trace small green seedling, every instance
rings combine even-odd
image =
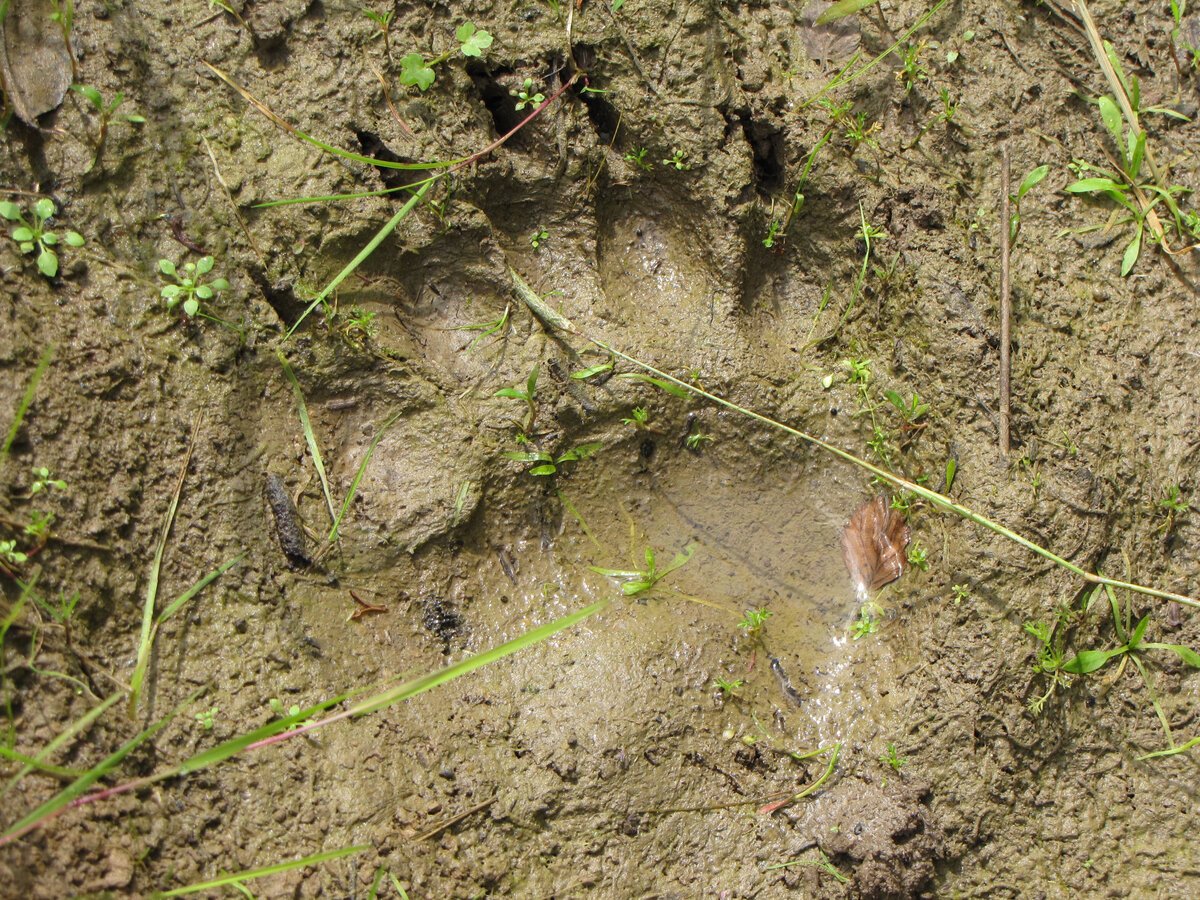
[[[1010,195],[1012,210],[1010,217],[1010,242],[1015,240],[1019,232],[1020,224],[1020,205],[1022,200],[1029,191],[1043,180],[1049,172],[1049,165],[1041,165],[1029,172],[1023,180],[1016,194]]]
[[[902,60],[902,68],[896,72],[896,78],[904,85],[906,95],[911,92],[917,84],[928,79],[930,73],[921,58],[925,50],[927,40],[923,38],[915,44],[909,44],[905,49]]]
[[[1142,170],[1146,160],[1146,133],[1138,127],[1128,127],[1120,108],[1115,100],[1106,95],[1097,100],[1102,119],[1116,146],[1120,158],[1115,170],[1100,168],[1078,159],[1069,166],[1080,178],[1065,188],[1066,192],[1078,194],[1099,194],[1107,197],[1130,214],[1116,221],[1079,230],[1068,230],[1062,233],[1078,233],[1132,223],[1134,232],[1122,258],[1121,276],[1128,275],[1140,256],[1147,219],[1160,202],[1167,206],[1179,235],[1189,235],[1188,221],[1177,204],[1176,197],[1187,190],[1177,186],[1162,187],[1151,178],[1142,180]],[[1140,90],[1137,78],[1133,76],[1127,81],[1130,103],[1135,110],[1139,109]],[[1172,115],[1179,114],[1161,107],[1150,109]],[[1118,75],[1125,80],[1118,66]],[[1157,236],[1152,228],[1152,238]]]
[[[879,757],[880,761],[890,766],[897,772],[907,763],[907,758],[898,755],[894,742],[888,741],[886,752]]]
[[[661,570],[657,569],[655,556],[651,547],[647,546],[645,552],[646,570],[624,570],[606,569],[589,565],[590,570],[602,575],[628,579],[622,586],[623,593],[627,596],[632,596],[649,590],[665,577],[689,561],[694,551],[693,547],[689,544],[675,556],[670,564]]]
[[[531,236],[530,241],[531,246],[535,249],[538,249],[542,243],[548,240],[549,234],[545,227],[539,226],[536,232]]]
[[[59,267],[58,257],[52,248],[59,243],[59,234],[47,229],[46,224],[55,214],[54,202],[48,198],[41,198],[34,204],[31,219],[26,219],[18,205],[10,201],[0,202],[0,216],[6,220],[21,223],[9,233],[24,255],[37,251],[36,262],[39,270],[49,279],[57,275]],[[83,237],[75,231],[65,231],[62,237],[63,242],[72,247],[81,247],[84,243]]]
[[[1181,488],[1177,485],[1173,485],[1167,489],[1166,493],[1163,499],[1158,502],[1158,506],[1163,509],[1172,514],[1185,511],[1189,509],[1189,501],[1182,495]]]
[[[540,366],[535,365],[527,379],[524,392],[518,388],[505,388],[495,393],[494,397],[520,400],[526,404],[526,413],[521,425],[521,433],[529,436],[536,414],[536,403],[535,398],[537,382],[540,370]]]
[[[945,482],[944,493],[949,493],[954,483],[957,469],[957,461],[952,458],[947,461],[945,469]]]
[[[910,564],[923,571],[927,571],[929,567],[928,560],[928,550],[922,544],[919,539],[912,541],[907,550],[907,558]]]
[[[848,379],[850,383],[865,386],[871,381],[871,360],[847,358],[842,361],[843,366],[849,370],[849,374]]]
[[[771,612],[767,610],[755,609],[747,609],[744,614],[743,619],[738,623],[738,627],[742,628],[745,632],[747,636],[754,636],[760,633],[764,627],[767,619],[771,616]]]
[[[719,690],[726,694],[732,694],[745,683],[743,680],[736,680],[730,681],[719,676],[714,678],[714,686]]]
[[[596,453],[604,446],[601,442],[590,442],[576,447],[557,457],[545,451],[540,450],[522,451],[507,451],[503,454],[510,459],[529,464],[534,464],[528,473],[536,476],[547,476],[556,474],[559,468],[565,463],[581,460]]]
[[[762,243],[768,249],[774,247],[777,236],[783,227],[781,222],[777,220],[773,220],[769,223],[768,232]]]
[[[54,487],[64,491],[67,487],[67,483],[64,480],[52,478],[50,470],[45,467],[37,467],[33,469],[35,478],[30,488],[31,494],[35,494],[50,487]]]
[[[624,158],[627,161],[632,163],[645,171],[650,171],[654,164],[645,160],[648,153],[648,148],[640,148],[625,153]]]
[[[906,403],[898,392],[891,390],[884,390],[883,395],[898,411],[905,422],[909,424],[914,424],[930,410],[929,404],[922,402],[917,393],[913,392],[910,401]]]
[[[532,78],[525,78],[522,89],[515,91],[511,94],[519,99],[515,106],[515,111],[521,111],[527,106],[534,106],[542,104],[545,100],[545,96],[540,92],[533,92],[533,82]]]
[[[16,540],[5,540],[0,542],[0,560],[11,565],[20,565],[24,563],[28,560],[28,556],[24,553],[16,550]]]
[[[671,158],[662,160],[663,165],[671,166],[680,171],[692,169],[691,165],[685,162],[686,153],[676,148]]]
[[[268,704],[272,711],[282,718],[292,717],[298,715],[301,711],[301,706],[294,704],[285,709],[281,701],[276,698],[270,698]],[[291,725],[291,730],[298,729],[309,725],[316,721],[313,717],[302,722]]]
[[[874,122],[868,127],[866,123],[866,113],[859,111],[853,119],[848,119],[844,135],[851,146],[851,154],[855,153],[859,146],[864,145],[879,150],[879,145],[874,134],[882,128],[878,121]]]
[[[158,267],[163,275],[175,279],[176,283],[162,288],[161,297],[167,301],[168,308],[173,308],[182,301],[182,310],[187,317],[194,317],[199,313],[201,300],[206,301],[213,298],[217,292],[228,289],[230,284],[223,278],[218,278],[204,284],[200,279],[211,271],[215,262],[213,256],[204,256],[197,263],[186,263],[181,276],[174,263],[168,259],[160,259]]]
[[[878,616],[883,611],[879,605],[872,601],[865,604],[860,608],[859,617],[855,621],[851,630],[853,640],[858,640],[870,634],[878,632]]]
[[[952,601],[955,606],[960,605],[963,600],[971,599],[972,595],[969,585],[964,584],[955,584],[951,586],[954,596]]]
[[[54,513],[43,513],[33,509],[30,513],[30,522],[24,526],[23,533],[36,539],[41,539],[48,533],[50,525],[54,518]]]
[[[214,717],[218,714],[219,710],[218,706],[214,706],[209,709],[196,714],[194,719],[206,730],[212,730],[214,722]],[[300,711],[297,706],[296,711]]]
[[[469,353],[478,342],[489,336],[506,330],[508,323],[511,305],[506,305],[505,311],[498,319],[489,322],[459,326],[457,330],[474,330],[482,332],[473,339],[466,349]]]
[[[632,425],[638,429],[643,429],[647,427],[648,423],[649,414],[647,409],[643,407],[637,407],[632,410],[632,418],[622,418],[622,424]]]
[[[106,139],[110,124],[117,116],[118,109],[125,101],[124,92],[117,92],[109,102],[105,102],[99,90],[89,85],[72,84],[72,89],[89,101],[99,118],[98,132],[92,144],[94,156],[86,171],[90,171],[98,160]],[[145,117],[132,113],[121,113],[120,118],[131,124],[138,125],[146,124]]]
[[[378,30],[370,36],[371,40],[382,36],[384,40],[385,54],[390,57],[390,31],[393,21],[395,12],[394,8],[380,13],[362,7],[361,12],[378,26]]]
[[[377,313],[363,310],[360,306],[353,306],[348,311],[337,313],[337,318],[340,322],[340,332],[347,342],[357,346],[359,339],[367,339],[373,337],[377,331],[376,319]]]
[[[455,37],[458,42],[457,48],[448,51],[427,62],[421,54],[414,52],[407,55],[401,59],[401,73],[399,79],[404,86],[416,86],[422,93],[431,87],[436,77],[433,67],[448,59],[457,52],[467,57],[481,57],[483,51],[493,44],[493,36],[485,30],[477,30],[473,23],[466,21],[455,30]]]
[[[698,451],[704,442],[711,441],[715,439],[713,435],[706,434],[701,432],[695,432],[688,435],[685,441],[686,445],[689,450]]]

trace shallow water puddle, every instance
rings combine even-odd
[[[542,538],[512,544],[506,549],[516,563],[515,582],[488,577],[480,565],[480,597],[504,589],[505,601],[475,611],[491,622],[475,620],[473,645],[480,647],[511,638],[538,622],[607,595],[620,598],[591,628],[612,633],[613,620],[633,616],[633,634],[675,656],[690,687],[715,690],[714,678],[743,681],[734,703],[769,723],[776,708],[785,714],[791,734],[812,742],[871,738],[886,713],[879,688],[894,680],[895,661],[884,613],[877,632],[853,641],[851,628],[860,611],[838,546],[841,528],[865,495],[858,475],[831,464],[810,475],[781,470],[776,477],[752,479],[722,464],[714,454],[700,457],[681,452],[667,465],[631,477],[602,464],[563,481],[561,490],[579,517],[564,508],[558,529],[546,529]],[[626,598],[620,589],[624,579],[597,574],[587,567],[645,571],[645,547],[651,547],[660,572],[690,544],[692,558],[647,591]],[[602,671],[627,664],[620,641],[606,648],[603,640],[588,642],[589,668]],[[739,624],[748,609],[770,611],[758,641],[748,637]],[[774,656],[802,699],[799,709],[788,699],[769,662]],[[543,501],[550,507],[559,502],[552,494]]]

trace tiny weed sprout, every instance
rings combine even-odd
[[[848,379],[850,383],[865,386],[870,382],[871,376],[871,360],[847,358],[842,361],[843,366],[849,370],[849,374]]]
[[[927,571],[929,567],[928,558],[928,550],[923,546],[919,540],[913,540],[907,550],[907,559],[911,565],[924,571]]]
[[[5,540],[0,542],[0,561],[0,567],[6,568],[2,563],[7,563],[10,565],[20,565],[26,562],[28,558],[26,554],[16,550],[16,540]]]
[[[851,147],[851,154],[864,144],[875,149],[879,148],[878,142],[873,136],[875,132],[880,130],[881,126],[878,121],[874,122],[868,127],[866,123],[866,112],[858,112],[854,118],[848,120],[845,132],[845,136]]]
[[[412,52],[401,59],[400,84],[407,86],[416,86],[422,93],[431,87],[436,77],[434,67],[459,52],[466,57],[481,57],[483,51],[493,44],[493,36],[485,30],[478,30],[474,24],[467,20],[454,31],[458,46],[427,62],[420,53]]]
[[[626,152],[624,156],[625,160],[632,163],[645,171],[650,171],[654,165],[645,159],[648,152],[648,148],[640,148],[633,151]]]
[[[870,634],[878,632],[878,615],[882,612],[882,608],[873,601],[864,604],[860,609],[859,616],[852,625],[851,631],[853,640],[858,640]]]
[[[342,321],[342,333],[348,340],[355,337],[368,338],[373,337],[377,331],[377,327],[375,323],[376,313],[364,311],[360,306],[354,306],[348,311],[340,314]]]
[[[505,458],[533,465],[529,470],[529,474],[537,476],[547,476],[556,474],[565,463],[578,461],[592,455],[601,449],[603,445],[601,442],[590,442],[576,447],[557,457],[548,452],[540,450],[514,451],[504,451]]]
[[[907,763],[907,758],[899,756],[895,746],[894,742],[889,741],[885,752],[879,757],[880,761],[890,766],[897,772]]]
[[[459,326],[459,330],[472,330],[482,332],[472,340],[466,349],[469,353],[478,342],[489,336],[502,332],[507,328],[511,306],[506,306],[505,311],[498,319],[489,322]]]
[[[769,610],[747,609],[744,614],[743,619],[738,623],[738,627],[742,628],[748,636],[758,634],[763,628],[767,619],[772,615]]]
[[[1010,241],[1015,241],[1020,229],[1020,205],[1022,200],[1028,192],[1045,178],[1049,171],[1049,165],[1041,165],[1029,172],[1020,185],[1016,194],[1010,195],[1012,210],[1010,218]]]
[[[216,705],[209,709],[196,714],[194,719],[206,730],[211,730],[214,723],[214,718],[220,710]]]
[[[1181,488],[1177,485],[1173,485],[1167,489],[1166,493],[1163,499],[1158,502],[1158,506],[1163,509],[1172,514],[1185,511],[1189,508],[1189,501],[1182,495]]]
[[[67,487],[67,483],[64,480],[52,478],[50,470],[45,467],[37,467],[33,469],[35,478],[31,485],[30,490],[31,495],[39,492],[50,487],[54,487],[64,491]]]
[[[50,279],[57,275],[59,267],[58,257],[52,248],[59,243],[59,234],[47,229],[46,224],[55,214],[54,201],[43,197],[34,204],[30,219],[26,219],[18,205],[10,201],[0,202],[0,217],[11,222],[20,222],[9,234],[17,243],[22,254],[37,253],[36,263],[42,274]],[[84,238],[75,231],[65,231],[61,240],[69,246],[77,248],[84,245]]]
[[[106,139],[111,122],[117,117],[117,112],[125,100],[124,92],[117,92],[107,104],[99,90],[89,85],[72,84],[71,88],[83,97],[91,104],[99,118],[98,132],[92,144],[94,156],[86,171],[92,170],[98,160]],[[120,118],[131,124],[138,125],[144,124],[146,120],[143,116],[132,113],[121,113]]]
[[[762,241],[763,245],[769,249],[775,245],[776,237],[779,233],[782,227],[782,223],[777,220],[773,220],[769,223],[767,236]]]
[[[902,68],[896,71],[896,79],[903,84],[906,94],[911,92],[919,82],[927,80],[930,73],[921,58],[926,46],[926,40],[923,38],[915,44],[911,44],[906,47],[902,60]]]
[[[370,37],[372,40],[379,37],[383,37],[385,54],[390,56],[390,31],[393,21],[395,12],[394,8],[380,13],[362,7],[361,12],[379,27]]]
[[[731,681],[719,676],[714,678],[714,685],[717,689],[726,694],[731,694],[744,684],[744,680],[735,680]]]
[[[549,234],[545,227],[539,226],[536,232],[531,236],[530,241],[531,246],[535,249],[538,249],[542,243],[548,240]]]
[[[50,524],[54,518],[53,513],[44,513],[34,510],[30,512],[30,522],[23,527],[23,534],[39,539],[43,538],[48,532]]]
[[[922,402],[916,392],[913,393],[910,401],[906,403],[898,392],[891,390],[885,390],[883,395],[898,411],[905,422],[909,424],[915,423],[928,412],[930,408],[929,404]]]
[[[536,414],[536,408],[535,399],[537,382],[540,370],[540,366],[535,365],[527,379],[524,392],[518,388],[505,388],[495,393],[493,397],[519,400],[526,404],[526,412],[521,424],[521,434],[530,435]]]
[[[716,439],[711,435],[700,432],[696,432],[687,436],[685,443],[688,449],[695,451],[699,450],[704,442]]]
[[[545,102],[545,96],[540,92],[533,92],[533,82],[532,78],[525,78],[522,88],[511,94],[519,99],[515,106],[515,111],[521,111],[527,106],[535,106]]]
[[[172,260],[160,259],[158,267],[163,275],[175,279],[176,283],[162,288],[161,297],[167,301],[168,308],[173,308],[182,301],[182,310],[187,317],[194,317],[199,313],[201,300],[206,301],[213,298],[217,292],[228,289],[229,283],[223,278],[217,278],[205,284],[200,280],[212,270],[214,263],[214,257],[206,256],[195,263],[186,263],[181,276]]]
[[[1160,241],[1165,238],[1164,227],[1151,213],[1159,203],[1163,203],[1169,211],[1177,232],[1182,236],[1190,235],[1189,223],[1176,202],[1176,197],[1187,190],[1178,186],[1160,186],[1153,177],[1142,179],[1142,170],[1147,158],[1146,133],[1139,127],[1129,127],[1116,101],[1105,94],[1097,101],[1103,122],[1116,146],[1119,159],[1114,169],[1105,169],[1077,159],[1069,166],[1079,179],[1064,188],[1068,193],[1103,195],[1129,213],[1113,222],[1081,229],[1068,229],[1061,234],[1080,233],[1125,224],[1133,225],[1133,235],[1122,258],[1121,275],[1126,277],[1139,259],[1148,218],[1151,223],[1151,238]],[[1140,88],[1135,76],[1128,79],[1129,100],[1134,110],[1139,110]],[[1143,111],[1155,111],[1179,115],[1160,106]]]
[[[646,408],[642,407],[633,408],[631,418],[622,418],[622,424],[632,425],[639,429],[645,428],[648,423],[649,414]]]
[[[955,606],[959,606],[964,599],[970,599],[972,595],[969,586],[964,584],[957,584],[952,585],[953,599],[952,601]]]
[[[657,569],[655,556],[651,547],[647,546],[645,552],[646,570],[624,570],[606,569],[589,565],[590,570],[602,575],[628,579],[622,586],[623,593],[627,596],[633,596],[651,589],[662,579],[689,561],[694,551],[693,547],[689,544],[672,559],[671,563],[661,570]]]
[[[663,165],[674,167],[677,170],[688,170],[692,168],[690,164],[685,163],[686,153],[676,148],[674,149],[672,157],[662,160]]]

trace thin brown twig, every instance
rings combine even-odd
[[[205,136],[200,136],[213,166],[216,177],[223,189],[234,215],[238,222],[252,250],[265,269],[266,266],[265,259],[259,250],[250,232],[246,223],[240,213],[229,188],[223,177],[214,153]]]
[[[461,820],[472,814],[485,808],[491,804],[498,798],[494,793],[491,797],[472,807],[459,813],[438,825],[424,832],[413,839],[414,842],[419,842],[427,839],[437,834]]]
[[[1001,323],[999,391],[1000,396],[999,445],[1002,455],[1007,456],[1010,450],[1011,397],[1010,390],[1011,366],[1011,319],[1010,240],[1011,229],[1010,218],[1010,159],[1009,146],[1006,141],[1002,148],[1001,173],[1001,196],[1000,239],[1001,267],[1000,303]]]

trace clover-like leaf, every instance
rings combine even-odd
[[[426,65],[422,56],[416,52],[406,55],[401,61],[401,73],[399,79],[402,84],[408,86],[416,86],[422,91],[427,90],[433,83],[435,79],[435,72]]]
[[[473,23],[466,21],[455,30],[455,36],[461,45],[461,51],[465,56],[478,57],[482,55],[482,51],[493,44],[493,36],[485,30],[477,30]]]

